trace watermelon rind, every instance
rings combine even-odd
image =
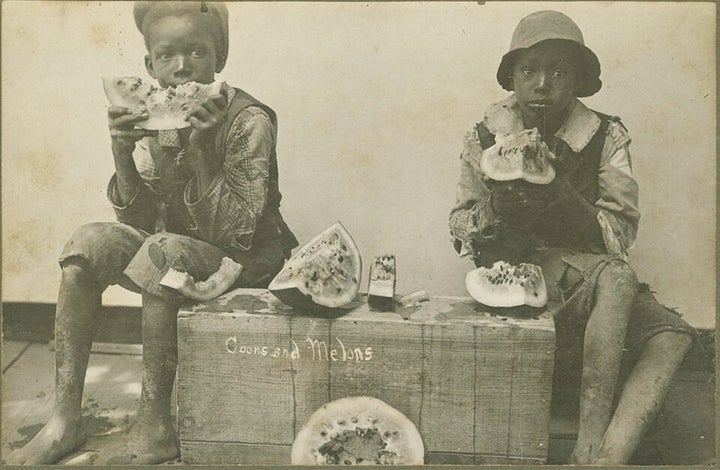
[[[367,396],[353,396],[338,399],[324,404],[314,412],[296,435],[291,450],[291,465],[323,465],[328,464],[319,450],[322,446],[341,434],[357,432],[358,435],[371,429],[383,438],[384,446],[380,452],[391,456],[392,462],[382,462],[394,465],[422,465],[425,460],[425,449],[422,438],[415,424],[401,412],[380,399]],[[373,465],[377,462],[365,461],[362,465]]]
[[[329,308],[339,308],[351,303],[356,297],[361,283],[362,260],[356,243],[342,223],[338,221],[305,244],[285,264],[283,268],[269,284],[268,290],[280,300],[296,309],[314,311]]]

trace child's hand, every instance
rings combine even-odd
[[[188,117],[188,121],[192,125],[193,129],[190,135],[190,141],[194,144],[207,144],[211,142],[218,128],[226,118],[228,105],[225,97],[221,94],[216,94],[209,97]]]
[[[135,123],[148,119],[148,115],[146,112],[141,114],[133,114],[131,110],[124,107],[112,106],[108,108],[108,121],[110,133],[113,144],[117,144],[122,149],[133,151],[136,142],[146,136],[155,135],[157,131],[148,130],[134,127]]]

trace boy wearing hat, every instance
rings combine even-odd
[[[56,318],[56,393],[53,411],[47,424],[28,444],[8,457],[9,464],[50,464],[82,446],[86,438],[81,415],[83,385],[103,290],[112,283],[142,293],[143,335],[143,364],[141,401],[135,420],[120,441],[99,455],[96,464],[153,464],[177,457],[179,450],[170,404],[177,362],[176,313],[185,296],[159,283],[170,268],[190,274],[197,281],[206,279],[218,269],[223,257],[229,257],[243,267],[236,286],[266,287],[297,243],[281,217],[276,153],[276,113],[240,89],[224,86],[221,93],[208,98],[188,119],[192,126],[186,129],[154,132],[133,127],[148,115],[133,115],[125,108],[109,107],[108,118],[116,172],[109,183],[108,196],[120,222],[90,224],[77,229],[60,256],[62,275]],[[189,82],[212,83],[228,58],[228,17],[225,5],[213,2],[136,2],[134,17],[148,49],[145,61],[148,72],[163,88]]]
[[[677,313],[659,304],[646,284],[639,284],[633,270],[627,263],[626,254],[635,239],[640,215],[638,209],[638,187],[632,175],[628,133],[618,119],[589,109],[576,98],[592,95],[601,89],[600,66],[596,56],[585,44],[580,30],[571,19],[557,11],[538,11],[521,20],[513,35],[510,50],[503,58],[496,76],[502,88],[515,93],[487,108],[483,121],[468,135],[461,157],[461,171],[456,203],[450,214],[450,227],[457,251],[472,256],[477,266],[490,266],[500,258],[512,263],[528,262],[541,266],[551,299],[562,304],[555,318],[559,345],[572,338],[583,342],[583,363],[580,394],[578,438],[569,462],[583,464],[620,464],[629,461],[648,423],[655,417],[673,376],[691,345],[695,332]],[[536,127],[552,153],[556,176],[550,184],[538,185],[519,180],[504,182],[491,181],[478,166],[481,154],[494,145],[496,133],[512,134]],[[637,358],[614,411],[612,405],[624,347]]]

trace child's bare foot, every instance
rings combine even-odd
[[[53,415],[48,422],[28,444],[10,454],[6,462],[9,465],[27,465],[54,464],[68,454],[80,448],[86,442],[86,433],[81,419],[67,419]]]
[[[96,465],[145,465],[161,463],[179,456],[179,445],[175,428],[171,418],[160,421],[149,421],[137,419],[130,427],[120,441],[100,451],[94,463]]]

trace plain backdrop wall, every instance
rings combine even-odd
[[[454,200],[463,136],[481,117],[486,105],[506,95],[493,78],[518,20],[538,9],[557,9],[571,16],[582,28],[586,42],[601,59],[604,86],[599,94],[583,101],[599,111],[620,115],[633,136],[634,171],[641,188],[642,228],[630,258],[642,279],[652,285],[666,304],[680,309],[695,326],[715,326],[715,184],[715,7],[714,3],[544,2],[432,3],[230,3],[230,59],[218,78],[245,89],[273,107],[279,114],[279,153],[284,217],[303,242],[340,219],[356,239],[366,264],[377,254],[392,253],[398,257],[399,291],[425,289],[432,294],[465,295],[463,277],[473,264],[452,251],[446,218]],[[114,220],[104,193],[113,170],[100,77],[108,75],[145,75],[143,39],[134,27],[131,2],[31,2],[5,1],[2,8],[2,301],[55,302],[60,278],[55,258],[74,229],[85,222]],[[105,301],[114,304],[138,304],[138,297],[116,288],[106,292]]]

